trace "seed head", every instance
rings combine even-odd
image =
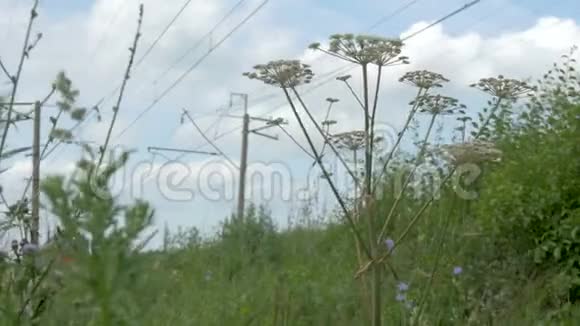
[[[443,75],[425,70],[418,70],[405,73],[398,81],[404,83],[423,89],[429,89],[437,87],[442,87],[442,83],[450,81],[443,76]]]
[[[404,43],[399,39],[393,39],[367,35],[341,34],[330,35],[330,42],[327,50],[322,50],[319,43],[315,43],[310,46],[311,49],[319,50],[353,63],[366,64],[373,63],[382,66],[386,66],[396,64],[409,64],[408,58],[404,56],[400,56]]]
[[[459,103],[457,99],[451,97],[440,95],[430,95],[426,94],[421,96],[415,101],[411,102],[412,105],[417,104],[420,112],[435,115],[446,115],[458,113],[465,114],[465,110],[466,106]]]
[[[503,152],[495,147],[495,143],[478,140],[472,142],[448,145],[441,146],[444,152],[449,155],[454,164],[477,163],[497,161],[497,160],[501,159]]]
[[[521,96],[528,95],[536,90],[536,87],[528,85],[527,83],[519,80],[506,78],[502,75],[497,76],[499,77],[483,78],[477,83],[471,84],[470,87],[474,87],[495,97],[503,99],[515,100]]]
[[[354,130],[356,131],[345,132],[333,135],[330,140],[335,144],[336,144],[339,149],[345,149],[353,151],[358,150],[364,147],[365,141],[365,132],[360,130]]]
[[[254,72],[246,72],[243,75],[251,79],[256,79],[260,80],[266,84],[282,88],[292,88],[304,84],[310,83],[314,74],[309,65],[301,63],[299,60],[279,60],[267,62],[269,63],[254,66]]]

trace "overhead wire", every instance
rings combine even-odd
[[[167,32],[171,27],[183,13],[187,7],[191,4],[192,0],[187,0],[184,4],[178,11],[176,14],[169,22],[160,34],[156,38],[155,40],[147,50],[140,58],[135,65],[134,70],[139,66],[158,44],[162,38],[166,35]],[[90,119],[96,110],[92,110],[74,125],[69,131],[71,133],[75,130],[79,128],[82,124]],[[119,89],[120,85],[119,83],[109,94],[101,98],[92,108],[98,109],[98,107],[104,103],[107,99],[114,95],[114,93]],[[54,152],[63,142],[59,141],[48,151],[47,156]],[[118,16],[118,10],[117,13]]]
[[[238,30],[260,11],[270,0],[265,0],[257,7],[214,45],[200,58],[184,72],[167,88],[157,97],[152,102],[152,103],[139,113],[135,119],[119,133],[116,136],[117,138],[123,135],[131,128],[146,114],[156,106],[156,104],[166,96],[177,86],[195,69],[202,63],[218,48]]]
[[[318,79],[323,78],[323,80],[317,83],[305,90],[302,94],[306,95],[323,86],[334,80],[336,76],[349,71],[355,68],[348,64],[337,68],[333,70],[320,75]],[[433,23],[429,24],[427,28],[422,28],[419,33],[414,33],[408,36],[401,39],[405,41],[418,36],[423,33],[437,25],[449,19],[470,8],[480,2],[482,0],[474,0],[468,3],[444,16]],[[281,108],[287,105],[287,102],[284,102],[270,110],[263,115],[271,114]],[[241,129],[241,127],[237,127],[237,131]]]

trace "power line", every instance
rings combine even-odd
[[[153,100],[153,102],[142,111],[139,114],[128,126],[117,135],[117,137],[120,137],[136,124],[145,114],[155,107],[156,104],[167,95],[178,85],[183,81],[186,76],[187,76],[210,56],[213,52],[213,51],[219,47],[228,39],[239,29],[261,10],[270,0],[265,0],[246,17],[229,32],[222,38],[213,46],[200,58],[192,65],[171,84],[168,88],[164,90],[160,96]]]
[[[368,30],[372,30],[374,29],[385,22],[393,18],[399,14],[403,12],[413,5],[420,1],[421,0],[413,0],[400,7],[391,13],[382,17],[375,23],[368,28]]]
[[[171,27],[177,20],[191,2],[193,0],[187,0],[184,4],[164,29],[158,36],[152,44],[147,50],[141,57],[135,65],[136,69],[152,51],[159,42],[166,34]],[[93,107],[97,108],[109,98],[114,95],[114,93],[118,91],[120,87],[120,84],[107,95],[101,98]],[[71,132],[79,127],[91,117],[94,112],[95,111],[91,111],[82,119],[75,124],[69,131]],[[62,143],[62,141],[59,141],[48,151],[47,156],[56,150]]]
[[[405,41],[414,37],[446,20],[454,16],[463,11],[468,9],[482,1],[480,0],[474,0],[470,2],[452,12],[419,30],[409,35],[401,40]]]
[[[90,61],[93,61],[100,49],[103,44],[109,33],[109,31],[112,26],[116,21],[120,13],[124,7],[128,2],[124,1],[121,3],[116,7],[114,12],[111,18],[108,22],[105,29],[101,35],[93,51],[91,56]]]
[[[169,30],[171,27],[183,13],[187,7],[191,4],[192,0],[186,0],[182,6],[160,34],[158,36],[137,62],[136,65],[137,66],[146,58],[165,35]]]
[[[422,0],[411,0],[411,1],[394,10],[394,11],[387,15],[380,18],[372,25],[367,28],[366,31],[369,31],[374,29],[380,25],[397,16],[401,14],[408,9],[413,5],[417,3]],[[253,107],[258,103],[264,102],[274,98],[279,98],[283,96],[275,93],[272,93],[259,97],[253,101]],[[318,75],[317,78],[324,78],[325,75],[331,75],[337,72],[337,70],[333,70],[322,75]],[[319,56],[311,62],[311,64],[321,60],[325,56]],[[343,67],[339,70],[343,70],[348,67]],[[249,93],[254,93],[253,91]],[[332,80],[332,78],[329,79]]]
[[[190,116],[188,111],[184,109],[183,112],[188,119],[193,125],[203,138],[223,157],[231,164],[235,167],[239,169],[238,165],[227,155],[211,140],[209,139],[197,124]]]
[[[246,0],[240,0],[214,25],[210,31],[203,36],[191,47],[185,51],[183,55],[176,59],[170,66],[153,81],[153,84],[155,84],[161,80],[164,76],[172,70],[189,55],[203,44],[203,41],[208,38],[216,31],[218,27],[226,21]]]
[[[481,2],[481,0],[473,0],[448,14],[425,27],[420,30],[409,35],[401,39],[401,41],[407,41],[417,36],[435,26],[449,19]],[[335,69],[330,72],[323,74],[329,76],[328,79],[314,86],[312,89],[318,88],[326,84],[331,81],[343,71],[347,72],[351,70],[356,67],[351,64],[346,65],[342,66]],[[312,91],[309,88],[308,92]]]
[[[348,64],[343,66],[342,66],[323,74],[319,75],[318,79],[326,77],[324,80],[314,85],[302,93],[305,95],[308,94],[334,80],[336,76],[349,71],[355,68]],[[404,41],[408,40],[417,36],[431,28],[439,24],[468,9],[481,1],[482,0],[475,0],[459,8],[444,16],[443,18],[439,19],[434,23],[428,25],[428,28],[422,28],[419,33],[414,33],[402,39]],[[270,114],[287,105],[287,102],[284,102],[279,105],[268,111],[264,116]],[[232,132],[242,129],[238,126],[236,129],[231,131]]]

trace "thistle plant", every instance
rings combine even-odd
[[[103,169],[99,169],[96,164],[96,154],[87,149],[88,156],[79,161],[73,179],[67,180],[61,176],[49,176],[42,184],[42,190],[48,200],[48,209],[58,218],[62,228],[59,240],[68,243],[68,254],[75,259],[75,269],[69,269],[64,272],[68,283],[80,285],[86,292],[87,300],[83,302],[82,313],[89,321],[102,325],[125,324],[133,317],[129,313],[132,303],[129,290],[134,286],[138,278],[138,260],[137,251],[144,246],[143,241],[139,239],[152,222],[154,212],[146,202],[139,201],[127,206],[118,204],[112,195],[106,196],[94,196],[94,180],[98,180],[99,191],[110,191],[107,185],[111,177],[125,165],[129,158],[129,153],[125,152],[118,159],[114,160]]]

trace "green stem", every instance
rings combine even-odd
[[[378,66],[378,71],[376,83],[376,87],[374,97],[374,101],[372,111],[370,127],[370,148],[371,170],[371,177],[372,175],[372,166],[374,153],[375,143],[375,130],[376,112],[378,104],[378,99],[380,90],[380,86],[382,73],[382,66]],[[374,192],[372,185],[372,178],[371,180],[371,187],[370,191]]]
[[[128,65],[127,65],[123,80],[117,100],[116,104],[113,109],[114,113],[111,122],[109,126],[104,144],[101,149],[100,158],[96,167],[97,172],[102,163],[105,156],[106,151],[109,144],[112,132],[116,121],[127,83],[130,77],[131,69],[133,65],[134,59],[137,49],[138,41],[141,35],[141,30],[143,14],[143,5],[141,5],[140,10],[137,29],[132,46]]]
[[[428,90],[423,91],[420,87],[415,98],[415,102],[409,114],[401,132],[398,135],[396,142],[391,150],[388,155],[378,176],[375,180],[374,187],[373,191],[375,191],[378,184],[385,173],[387,172],[388,166],[400,144],[418,108],[418,99],[421,95],[425,95]]]
[[[415,215],[410,222],[403,232],[396,241],[394,245],[393,250],[404,240],[409,233],[412,228],[422,215],[425,211],[435,199],[437,193],[444,187],[454,174],[457,169],[457,166],[454,166],[447,175],[441,182],[436,192],[435,191],[429,200],[424,203],[424,204]],[[494,113],[500,105],[504,98],[497,98],[495,106],[491,110],[490,114],[474,138],[477,140],[482,134],[484,129],[489,123]]]
[[[24,60],[28,55],[28,49],[30,38],[31,31],[33,23],[37,15],[36,11],[39,1],[35,0],[30,16],[23,47],[21,54],[19,63],[16,75],[12,79],[12,84],[13,84],[8,107],[8,111],[6,120],[7,122],[3,132],[1,141],[0,142],[0,156],[1,158],[4,149],[8,134],[9,129],[11,124],[11,120],[12,114],[14,110],[14,105],[16,97],[20,79],[24,64]]]
[[[379,235],[377,243],[380,243],[385,234],[389,224],[408,186],[423,158],[426,149],[427,143],[433,128],[437,116],[438,115],[434,114],[431,119],[429,126],[422,145],[417,157],[417,159],[412,170],[407,177],[391,208],[389,213]]]
[[[294,87],[291,88],[297,98],[299,102],[311,121],[315,126],[320,135],[322,136],[325,143],[327,143],[335,155],[339,160],[345,169],[353,179],[357,183],[359,183],[358,177],[356,175],[352,170],[333,144],[328,137],[324,132],[305,104],[300,95]],[[322,157],[320,155],[320,160]]]
[[[331,180],[330,175],[321,160],[321,158],[302,120],[299,115],[287,89],[286,88],[282,88],[295,117],[298,122],[303,133],[306,138],[309,145],[318,165],[338,202],[349,225],[361,247],[369,259],[372,259],[371,254],[364,242],[362,237],[358,231],[350,213],[349,212],[333,181]],[[293,89],[295,93],[297,93],[295,89]]]

